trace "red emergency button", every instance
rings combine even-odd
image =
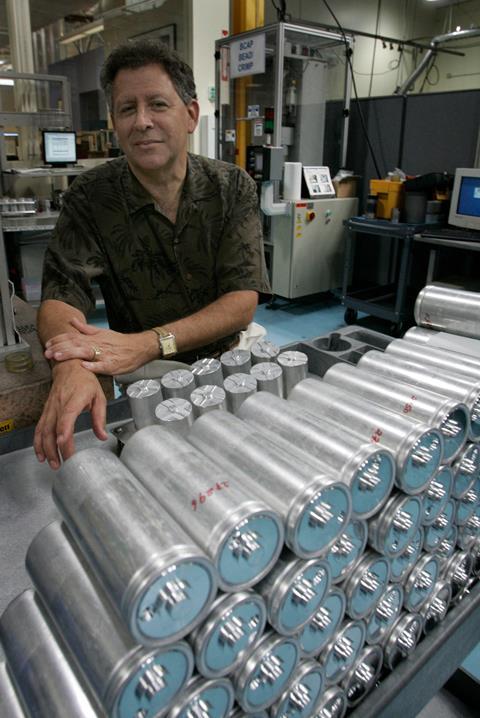
[[[313,211],[307,211],[306,216],[307,221],[309,222],[313,221],[316,217],[316,213]]]

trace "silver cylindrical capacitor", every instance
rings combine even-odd
[[[347,710],[347,701],[345,693],[341,687],[334,685],[325,690],[314,712],[315,718],[344,718]]]
[[[160,383],[154,379],[138,380],[128,386],[126,391],[129,403],[131,413],[136,429],[140,429],[144,427],[155,423],[155,408],[162,400],[162,393]]]
[[[358,619],[366,617],[373,609],[387,586],[390,575],[390,562],[386,557],[370,550],[365,553],[346,579],[343,586],[347,600],[346,611],[351,618]]]
[[[178,397],[176,398],[166,399],[158,404],[155,410],[156,423],[182,436],[186,436],[193,423],[193,411],[192,404],[188,400]]]
[[[176,369],[166,373],[160,380],[164,399],[181,398],[188,400],[190,399],[190,395],[195,387],[195,379],[193,373],[187,369]]]
[[[406,576],[419,558],[423,547],[424,539],[424,527],[419,527],[405,549],[400,553],[394,556],[391,560],[391,574],[390,579],[392,583],[403,582]]]
[[[462,449],[466,441],[470,428],[470,413],[467,406],[451,398],[436,394],[424,388],[397,382],[369,371],[345,363],[339,362],[328,369],[323,378],[324,381],[341,389],[352,393],[396,413],[427,424],[440,430],[444,440],[444,462],[451,462]]]
[[[435,549],[434,553],[441,558],[446,559],[451,557],[456,550],[456,546],[459,533],[457,525],[452,524],[447,534],[440,542]]]
[[[451,601],[452,593],[451,583],[441,580],[436,582],[430,595],[424,603],[420,606],[418,611],[423,620],[423,630],[425,634],[430,633],[445,617]]]
[[[225,678],[206,679],[200,676],[193,676],[183,690],[181,697],[177,698],[169,713],[169,718],[189,718],[195,716],[199,718],[225,718],[230,714],[234,701],[234,691],[231,681]]]
[[[425,527],[425,532],[423,549],[428,552],[435,552],[442,540],[448,535],[451,526],[454,522],[456,506],[453,499],[449,499],[445,505],[444,509],[437,517],[431,525]]]
[[[251,375],[257,380],[257,391],[267,391],[279,397],[283,397],[283,372],[282,368],[279,364],[272,362],[261,362],[253,365],[250,371]]]
[[[425,346],[426,345],[443,348],[475,356],[480,360],[480,339],[462,336],[443,331],[438,331],[417,326],[412,327],[404,334],[403,339]]]
[[[211,558],[217,570],[219,587],[227,591],[238,590],[251,586],[262,578],[275,563],[283,545],[284,533],[282,520],[267,504],[253,497],[242,483],[242,475],[238,472],[227,472],[179,436],[156,426],[146,428],[132,437],[122,453],[122,460],[172,517]],[[197,421],[203,421],[216,414],[212,412]]]
[[[352,518],[349,522],[335,542],[330,548],[325,557],[331,572],[331,579],[332,583],[338,583],[344,580],[349,574],[363,553],[368,539],[368,527],[367,522],[361,519]]]
[[[341,684],[346,694],[348,706],[352,708],[359,704],[374,687],[380,675],[383,665],[383,649],[378,645],[372,645],[363,648],[353,665],[342,680]]]
[[[472,564],[471,571],[472,575],[478,578],[480,574],[480,538],[477,537],[473,543],[469,547],[468,552],[470,555],[472,560]]]
[[[417,345],[402,339],[395,339],[387,345],[385,350],[388,355],[392,355],[403,360],[421,364],[427,367],[435,367],[441,371],[445,371],[470,377],[474,380],[480,380],[480,367],[477,358],[458,352],[438,347],[426,346]]]
[[[346,603],[345,593],[340,588],[331,588],[316,612],[303,628],[298,637],[303,656],[311,657],[315,657],[319,655],[325,645],[329,642],[344,618]]]
[[[422,525],[431,525],[443,511],[447,502],[450,498],[453,482],[453,473],[450,467],[443,465],[431,480],[424,493],[423,504]]]
[[[419,292],[415,304],[414,313],[416,324],[430,328],[444,330],[450,333],[480,338],[480,326],[479,322],[480,310],[480,293],[457,288],[432,285],[427,285]]]
[[[257,382],[254,376],[244,373],[237,373],[226,377],[223,384],[227,399],[227,407],[230,412],[237,414],[241,406],[246,399],[257,391]]]
[[[10,703],[14,706],[17,697],[17,713],[1,712],[2,717],[9,718],[29,716],[33,718],[65,718],[67,705],[69,718],[97,718],[103,715],[103,711],[98,702],[93,696],[80,672],[72,665],[62,640],[48,618],[38,598],[30,588],[16,597],[7,607],[0,618],[0,637],[14,683],[23,704],[22,708],[17,696],[13,693],[4,692],[4,685],[0,693],[0,708]]]
[[[325,670],[325,681],[327,685],[339,682],[344,676],[355,661],[361,650],[364,644],[366,632],[365,623],[361,620],[346,621],[340,626],[338,631],[331,639],[324,648],[318,658]]]
[[[222,366],[219,360],[214,358],[204,358],[196,361],[191,365],[191,370],[194,375],[196,385],[199,386],[207,384],[214,384],[219,386],[223,386],[223,377]]]
[[[262,339],[254,343],[251,348],[251,353],[252,365],[263,362],[274,362],[277,358],[280,352],[280,347],[274,343],[266,339]]]
[[[390,584],[385,590],[371,614],[366,620],[366,643],[371,644],[382,643],[385,636],[399,616],[402,610],[404,595],[403,586],[400,584]]]
[[[464,551],[457,551],[448,559],[446,559],[441,568],[441,574],[442,578],[451,584],[452,590],[452,600],[454,600],[468,584],[471,576],[473,563],[471,553]]]
[[[222,370],[224,378],[236,373],[249,373],[251,366],[251,358],[250,351],[241,349],[235,349],[224,352],[220,357],[220,361],[222,365]]]
[[[232,594],[220,594],[213,604],[208,616],[204,622],[189,637],[194,650],[197,671],[207,678],[214,678],[226,675],[237,669],[250,649],[259,639],[264,631],[266,623],[266,609],[264,599],[254,591],[242,591]]]
[[[190,401],[193,407],[193,412],[195,419],[206,413],[216,410],[222,410],[226,411],[227,407],[225,390],[221,387],[216,385],[202,385],[193,390],[190,396]]]
[[[392,451],[396,459],[396,484],[407,494],[417,494],[423,490],[439,467],[443,457],[444,438],[438,429],[429,428],[427,424],[408,419],[359,397],[352,397],[351,393],[317,379],[306,379],[294,387],[288,399],[295,401],[313,414],[326,416],[340,426],[348,426],[350,430],[362,436],[366,442],[381,444]]]
[[[407,610],[411,612],[419,612],[420,607],[425,603],[432,594],[440,572],[440,561],[435,555],[429,554],[423,554],[419,558],[406,579],[404,589],[404,605]]]
[[[392,495],[383,509],[369,521],[369,543],[380,553],[389,557],[394,557],[405,550],[415,534],[420,525],[423,507],[421,499],[417,496],[408,496],[399,492]]]
[[[204,618],[215,595],[217,587],[216,574],[212,563],[191,539],[138,483],[135,478],[116,456],[104,450],[93,448],[78,452],[65,462],[55,477],[53,485],[53,497],[84,556],[93,568],[112,601],[119,611],[135,640],[145,645],[167,643],[185,635]],[[145,427],[142,431],[153,429],[161,432],[160,427]]]
[[[285,526],[285,541],[293,552],[303,558],[310,558],[326,551],[343,530],[349,520],[351,512],[351,497],[347,486],[333,479],[331,475],[323,474],[309,464],[297,461],[280,447],[276,446],[257,431],[256,427],[229,413],[225,414],[213,413],[196,421],[188,437],[190,442],[229,473],[239,469],[243,471],[245,484],[252,497],[258,497],[267,503],[281,516]]]
[[[436,370],[427,372],[424,365],[408,360],[404,360],[387,353],[375,350],[369,350],[359,359],[358,366],[388,378],[425,388],[437,393],[450,397],[466,405],[470,412],[470,427],[469,438],[477,442],[480,438],[480,382],[468,378],[455,373]]]
[[[21,704],[20,699],[15,688],[7,668],[6,663],[2,661],[0,664],[0,715],[5,716],[5,718],[26,718],[26,714]]]
[[[266,709],[278,699],[294,674],[300,658],[300,648],[296,638],[281,636],[271,630],[263,636],[247,658],[243,665],[232,677],[237,701],[246,713],[251,713]]]
[[[256,590],[264,598],[267,609],[267,617],[270,624],[280,635],[292,635],[298,633],[316,612],[324,599],[330,587],[330,573],[328,565],[323,559],[302,560],[292,555],[289,551],[285,551],[266,577],[256,586]]]
[[[479,505],[480,498],[475,484],[461,499],[453,500],[456,508],[455,513],[454,521],[457,526],[464,526],[474,514]]]
[[[476,481],[480,476],[480,445],[473,443],[469,443],[461,453],[455,462],[452,467],[453,474],[452,497],[457,499],[461,498],[472,488]]]
[[[154,716],[168,708],[191,676],[193,668],[193,653],[185,642],[172,643],[162,648],[146,649],[135,643],[114,612],[99,584],[87,570],[60,523],[51,523],[35,537],[27,552],[26,565],[33,582],[48,612],[95,695],[110,717],[123,718],[132,714]],[[151,597],[152,603],[165,597],[156,593]]]
[[[235,703],[233,708],[228,718],[245,718],[248,714],[248,718],[269,718],[269,715],[267,711],[257,711],[247,714],[242,710],[242,708]]]
[[[240,408],[239,416],[256,427],[258,431],[265,434],[273,443],[277,444],[299,459],[310,463],[326,473],[333,474],[336,478],[349,486],[352,494],[352,509],[358,516],[363,518],[376,513],[386,500],[392,488],[395,470],[393,457],[390,451],[367,443],[360,438],[329,422],[309,414],[304,409],[293,402],[283,400],[266,392],[261,392],[248,398]]]
[[[423,620],[419,613],[404,613],[396,621],[385,638],[383,646],[384,648],[384,664],[388,669],[392,670],[403,660],[412,654],[422,634],[423,626]]]
[[[287,398],[295,385],[307,377],[308,373],[308,358],[305,353],[298,351],[283,351],[278,355],[277,360],[282,369],[284,396]]]
[[[323,669],[317,661],[308,659],[301,662],[297,668],[288,686],[280,697],[270,709],[270,716],[288,716],[292,718],[307,718],[313,714],[316,706],[322,694],[324,686],[324,673]]]
[[[477,540],[480,535],[480,506],[477,506],[471,517],[467,520],[465,524],[459,527],[457,542],[460,548],[464,550],[469,550],[472,544]]]

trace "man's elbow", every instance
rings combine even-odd
[[[243,315],[242,319],[243,327],[244,328],[253,321],[254,317],[258,304],[258,292],[254,291],[246,290],[244,293],[245,295],[243,303]]]

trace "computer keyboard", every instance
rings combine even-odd
[[[429,237],[434,238],[448,239],[464,241],[480,241],[480,231],[448,226],[449,227],[440,227],[429,229],[425,229],[422,233],[422,237],[429,238]]]

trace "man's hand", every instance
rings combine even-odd
[[[108,329],[101,329],[90,325],[76,318],[72,318],[70,323],[74,331],[60,334],[53,337],[46,342],[45,358],[61,363],[73,359],[80,359],[83,367],[96,374],[115,375],[129,373],[153,359],[158,355],[158,343],[154,332],[145,332],[134,334],[124,334]]]
[[[42,414],[36,428],[34,439],[34,449],[40,463],[47,460],[51,468],[56,470],[60,467],[61,459],[68,459],[75,451],[73,435],[76,418],[84,410],[90,410],[92,418],[92,427],[97,438],[104,440],[108,438],[105,428],[106,412],[106,399],[97,377],[91,372],[82,367],[79,361],[70,361],[63,364],[56,365],[53,370],[53,384]]]

